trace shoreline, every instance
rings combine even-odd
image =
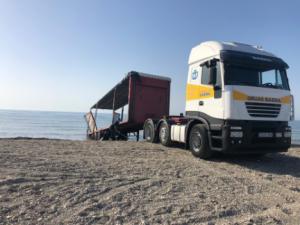
[[[65,139],[53,138],[37,137],[25,137],[20,136],[16,137],[12,137],[0,138],[0,140],[47,140],[64,141],[93,141],[93,140],[86,139],[84,140]],[[300,143],[292,143],[290,148],[300,148]],[[140,142],[142,142],[145,140],[140,140]]]

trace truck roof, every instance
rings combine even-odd
[[[192,48],[189,58],[189,64],[191,64],[203,60],[201,59],[209,58],[214,56],[218,57],[219,56],[221,51],[226,51],[226,50],[239,52],[243,52],[253,54],[266,56],[273,57],[278,57],[273,54],[262,49],[262,47],[246,44],[235,42],[228,42],[210,41],[206,41]]]

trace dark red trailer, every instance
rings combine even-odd
[[[139,136],[139,131],[143,129],[144,122],[148,118],[161,118],[169,115],[170,93],[170,86],[171,80],[170,78],[137,72],[131,70],[123,80],[110,90],[107,94],[91,107],[90,112],[85,115],[88,126],[88,137],[97,140],[106,140],[110,139],[115,140],[127,140],[129,134],[134,133],[137,137],[137,141]],[[112,122],[110,126],[102,128],[98,128],[96,123],[97,113],[98,109],[112,110]],[[127,120],[123,122],[125,105],[127,109]],[[115,113],[118,109],[122,113]]]

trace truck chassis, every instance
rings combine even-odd
[[[291,128],[289,127],[287,122],[269,121],[262,124],[261,121],[223,121],[219,124],[210,124],[206,119],[199,117],[191,117],[180,115],[182,116],[171,116],[160,119],[154,119],[150,118],[145,121],[144,126],[144,139],[149,142],[156,143],[160,142],[163,145],[170,146],[175,142],[183,143],[186,149],[190,149],[194,156],[207,159],[211,157],[214,152],[258,154],[277,152],[286,152],[290,146],[291,142],[290,136]],[[264,137],[260,137],[259,135],[264,133],[272,133],[272,136]],[[243,136],[237,136],[236,132],[243,132]]]

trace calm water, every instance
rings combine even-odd
[[[84,117],[84,113],[70,112],[59,112],[25,111],[4,110],[0,110],[0,138],[15,137],[29,137],[42,138],[40,137],[49,138],[61,139],[82,140],[86,140],[86,123]],[[107,125],[110,120],[110,115],[105,114],[98,118],[98,124]]]
[[[84,113],[56,112],[25,111],[4,110],[0,110],[0,138],[15,137],[38,137],[62,139],[81,140],[86,140],[86,123],[84,117]],[[300,121],[293,121],[291,124],[293,131],[292,142],[300,144]],[[97,118],[97,124],[101,126],[106,126],[110,123],[111,119],[111,114],[100,114]]]

